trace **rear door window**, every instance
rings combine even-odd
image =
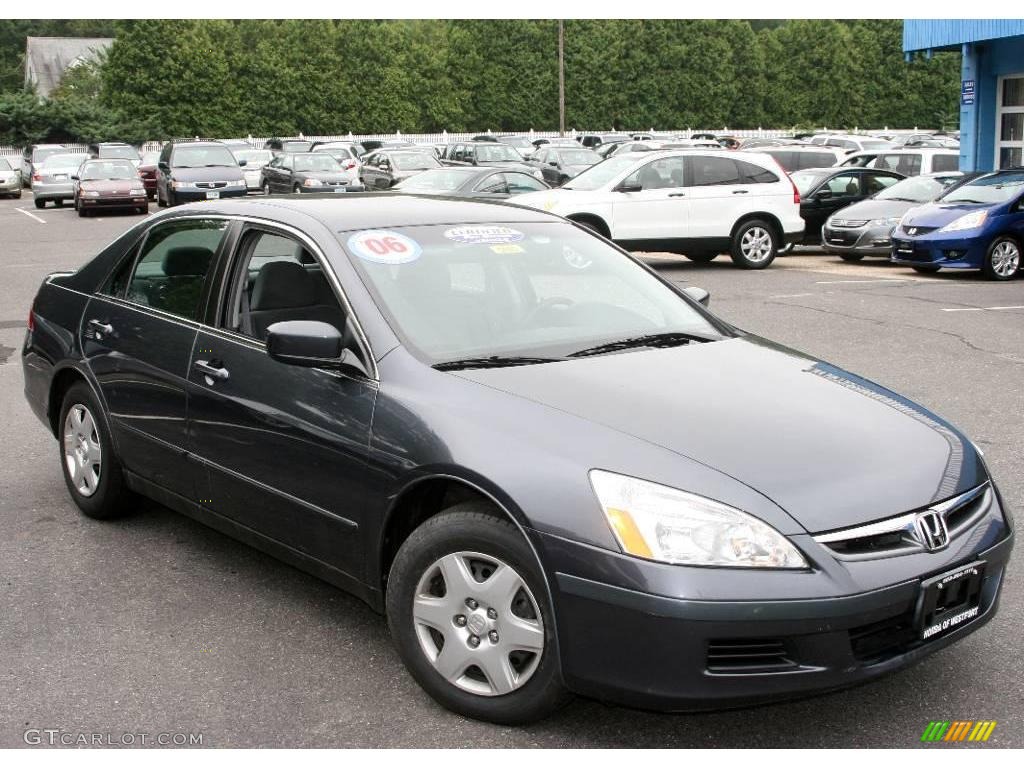
[[[732,159],[710,156],[697,156],[689,159],[689,165],[691,169],[691,186],[733,185],[743,183],[736,164]]]
[[[959,157],[955,155],[945,155],[935,154],[932,159],[932,172],[944,172],[955,171],[959,169]]]
[[[158,225],[149,232],[128,281],[125,298],[134,303],[154,308],[189,320],[198,320],[204,284],[229,223],[216,219],[191,219]]]

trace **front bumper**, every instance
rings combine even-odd
[[[14,175],[8,181],[0,180],[0,194],[13,194],[21,191],[22,187],[20,176]]]
[[[322,185],[317,187],[309,187],[299,186],[299,194],[321,194],[325,195],[340,194],[365,191],[365,187],[361,184],[350,184],[343,186]]]
[[[891,261],[898,264],[931,266],[952,269],[980,269],[986,256],[987,241],[980,237],[959,237],[953,238],[931,235],[915,238],[894,234],[892,240]]]
[[[38,181],[33,184],[33,195],[36,200],[69,200],[74,198],[74,182],[71,180],[50,182]]]
[[[245,197],[248,193],[248,188],[245,186],[237,186],[235,187],[225,187],[214,189],[198,188],[172,188],[172,193],[174,197],[174,202],[179,203],[195,202],[210,199],[222,199],[236,197]],[[207,197],[210,192],[217,192],[217,197]]]
[[[148,196],[145,194],[137,196],[125,196],[121,195],[113,196],[104,196],[92,198],[79,196],[79,204],[83,209],[104,208],[134,208],[148,205]]]
[[[893,226],[868,226],[856,228],[831,228],[826,225],[822,231],[822,241],[825,252],[840,254],[845,253],[855,253],[867,255],[889,256],[891,251]]]
[[[909,665],[979,629],[994,616],[1014,535],[997,507],[963,543],[944,551],[848,563],[819,564],[811,571],[735,573],[737,569],[690,568],[649,563],[533,531],[532,538],[546,564],[551,585],[563,678],[569,688],[581,694],[641,708],[674,711],[696,711],[749,705],[814,694],[854,685]],[[935,638],[923,642],[913,620],[923,579],[980,559],[986,563],[977,618]],[[802,541],[800,547],[817,561],[812,548]],[[901,574],[879,587],[879,578]],[[851,582],[863,585],[859,591],[848,591]]]

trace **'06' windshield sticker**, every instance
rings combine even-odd
[[[358,257],[368,261],[391,265],[405,264],[417,260],[422,254],[422,248],[416,241],[398,232],[386,230],[365,230],[352,235],[347,242],[348,249]]]
[[[449,229],[444,232],[444,237],[455,242],[466,244],[506,244],[518,242],[524,238],[524,233],[509,227],[497,225],[466,225]]]

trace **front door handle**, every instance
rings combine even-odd
[[[748,194],[749,192],[748,190],[742,189],[740,190],[733,190],[732,194]]]
[[[679,193],[669,193],[668,197],[685,197],[686,193],[681,192]]]
[[[225,381],[230,377],[227,368],[219,367],[211,361],[201,360],[194,361],[195,368],[211,379]]]
[[[114,330],[112,325],[108,323],[104,323],[96,319],[90,319],[88,322],[88,326],[93,329],[95,334],[98,339],[105,335],[112,335]]]

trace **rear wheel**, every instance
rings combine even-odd
[[[412,676],[439,704],[462,715],[502,724],[522,724],[545,717],[569,697],[559,681],[551,608],[541,573],[532,550],[519,531],[506,520],[495,517],[492,509],[483,503],[469,502],[452,508],[426,521],[403,543],[389,573],[386,602],[389,627],[401,657]]]
[[[45,200],[36,198],[34,201],[34,204],[37,209],[41,209],[45,208],[46,202]]]
[[[840,258],[844,261],[849,262],[858,262],[865,258],[863,254],[845,252],[839,254]]]
[[[267,180],[263,180],[261,187],[261,190],[264,195],[270,195],[271,191],[269,183]]]
[[[63,207],[64,203],[63,199],[59,198],[55,200],[55,206],[59,208]]]
[[[770,265],[777,255],[778,248],[775,235],[772,226],[764,221],[757,219],[744,222],[737,228],[733,236],[731,250],[731,256],[734,263],[741,268],[750,269],[763,269]]]
[[[1014,238],[1007,236],[997,237],[990,245],[981,268],[987,278],[995,280],[1008,280],[1014,277],[1020,269],[1021,259],[1020,246]]]
[[[936,266],[924,265],[912,265],[912,269],[917,272],[923,274],[930,274],[937,273],[940,268]]]
[[[301,187],[299,184],[295,184],[293,188],[293,193],[296,194],[300,194],[301,192]]]
[[[103,413],[90,387],[82,380],[70,387],[64,397],[60,414],[60,457],[64,479],[74,501],[85,515],[98,519],[108,519],[123,513],[131,496],[124,484],[120,462],[114,452]]]

